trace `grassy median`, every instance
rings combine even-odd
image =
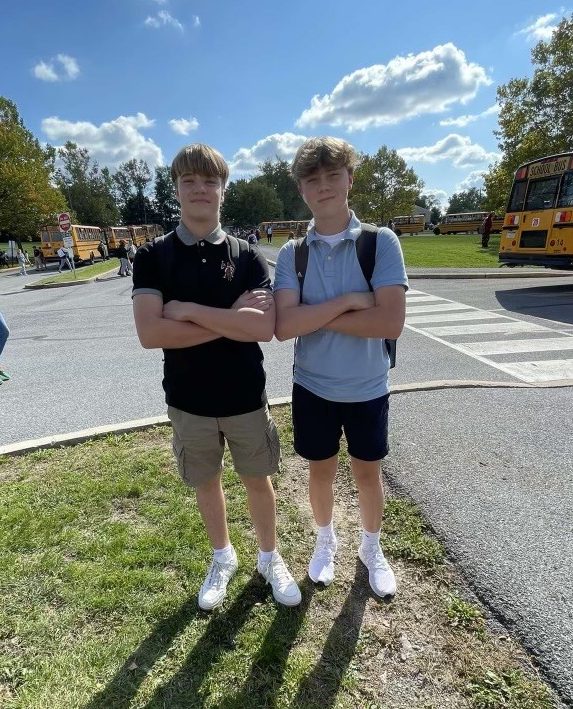
[[[256,541],[251,531],[244,491],[228,465],[225,475],[231,535],[241,563],[223,608],[210,614],[199,611],[195,599],[211,552],[191,492],[180,483],[170,451],[170,429],[165,427],[0,460],[0,705],[8,709],[109,709],[215,707],[242,709],[335,707],[433,709],[448,707],[547,709],[556,705],[551,692],[540,680],[528,659],[506,634],[492,631],[480,608],[470,602],[454,572],[444,562],[444,553],[409,500],[393,498],[387,507],[383,542],[396,570],[400,591],[393,602],[379,602],[369,591],[366,573],[356,556],[358,514],[345,454],[337,491],[336,523],[341,543],[336,581],[327,589],[315,588],[304,575],[314,539],[306,495],[305,465],[292,451],[289,406],[273,409],[283,440],[283,473],[276,481],[279,510],[280,547],[303,591],[303,602],[297,610],[278,607],[255,571]]]
[[[75,272],[66,270],[60,274],[56,273],[43,279],[36,281],[33,285],[44,285],[93,278],[114,269],[119,269],[119,259],[115,258],[110,258],[109,260],[98,262],[92,265],[77,267]]]

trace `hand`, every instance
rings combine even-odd
[[[375,306],[375,297],[373,293],[369,292],[353,292],[346,295],[348,302],[348,308],[353,311],[369,309]]]
[[[189,309],[190,303],[183,302],[175,300],[172,300],[163,306],[163,318],[169,319],[182,322],[189,320]]]
[[[272,293],[265,289],[256,289],[252,291],[245,291],[235,302],[231,309],[252,308],[267,312],[271,307],[274,301]]]

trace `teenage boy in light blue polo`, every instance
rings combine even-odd
[[[329,585],[333,579],[337,542],[333,524],[333,484],[337,470],[339,443],[343,431],[347,440],[353,475],[357,486],[363,533],[358,555],[368,569],[370,586],[379,597],[392,596],[396,593],[395,576],[381,549],[380,538],[384,501],[379,462],[388,453],[388,379],[389,361],[384,339],[397,339],[403,328],[405,317],[405,292],[408,286],[402,253],[397,237],[388,228],[380,228],[376,237],[376,258],[370,292],[356,255],[356,241],[361,232],[361,223],[347,205],[357,158],[352,146],[340,139],[327,137],[307,140],[298,150],[291,169],[303,198],[313,214],[307,236],[309,255],[301,303],[293,240],[283,245],[277,260],[274,284],[277,314],[275,335],[280,341],[296,337],[292,407],[295,450],[309,461],[309,496],[318,531],[315,549],[308,570],[311,580]]]

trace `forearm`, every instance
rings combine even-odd
[[[190,321],[224,337],[238,341],[249,342],[256,342],[269,341],[273,338],[275,321],[274,308],[268,311],[262,311],[255,308],[245,307],[234,309],[219,308],[189,303],[188,317]]]
[[[314,332],[320,329],[347,311],[348,306],[343,297],[338,297],[319,304],[313,305],[301,304],[287,307],[279,308],[277,312],[277,321],[275,334],[278,340],[282,341]]]
[[[146,326],[137,328],[139,338],[143,347],[147,349],[161,348],[166,349],[178,349],[192,347],[221,338],[219,334],[194,323],[171,320],[164,318],[155,318],[152,323],[146,324]]]
[[[358,337],[398,339],[403,329],[404,319],[397,315],[389,313],[387,308],[378,305],[371,308],[359,311],[347,312],[334,319],[324,326],[327,330]]]

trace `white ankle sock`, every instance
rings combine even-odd
[[[362,546],[379,545],[380,541],[380,531],[376,532],[369,532],[363,529],[362,536]]]
[[[263,551],[259,549],[258,557],[261,563],[266,563],[270,562],[273,556],[273,555],[276,551],[276,549],[275,549],[271,551]]]
[[[233,547],[231,543],[225,547],[221,549],[214,549],[213,552],[214,560],[219,562],[223,562],[227,560],[231,557],[233,552]]]
[[[318,526],[318,536],[323,537],[331,537],[335,538],[335,534],[332,520],[328,525],[322,526]]]

